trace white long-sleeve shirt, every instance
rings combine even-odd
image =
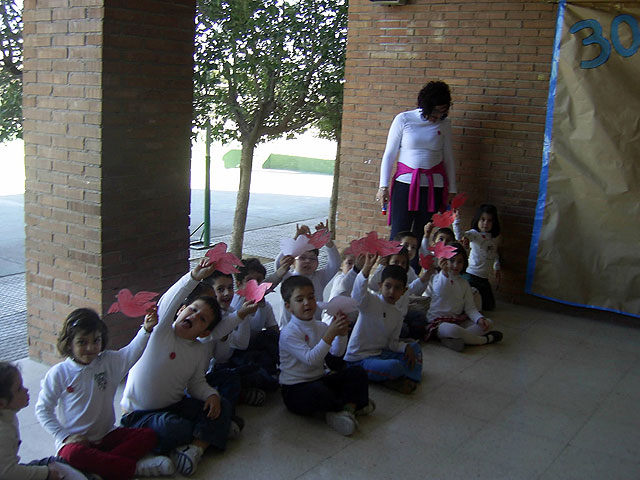
[[[458,275],[449,275],[449,278],[442,271],[433,276],[425,294],[431,298],[430,307],[427,314],[427,321],[430,322],[438,318],[447,317],[464,313],[475,323],[484,316],[477,309],[474,302],[470,285],[465,279]]]
[[[407,315],[412,295],[415,296],[421,296],[427,287],[428,283],[423,283],[419,276],[415,272],[411,266],[407,271],[408,283],[407,290],[396,303],[395,307],[400,311],[403,318]],[[368,285],[369,289],[378,294],[380,290],[380,281],[385,265],[378,265],[376,270],[369,278]]]
[[[191,293],[198,283],[188,272],[174,284],[158,301],[158,313],[159,321],[154,330],[147,348],[141,358],[132,368],[126,383],[121,405],[125,413],[137,410],[153,410],[165,408],[181,400],[184,396],[185,390],[192,396],[203,401],[217,391],[206,383],[205,374],[208,367],[210,347],[200,342],[181,338],[177,336],[173,327],[175,315],[182,302]],[[235,326],[232,321],[226,322],[222,320],[213,330],[211,336],[219,339],[231,332]]]
[[[267,329],[278,325],[271,304],[265,299],[262,304],[253,315],[248,315],[250,326],[250,339],[255,337],[260,332],[264,329]],[[245,300],[244,298],[238,295],[234,295],[231,305],[236,310],[241,307]]]
[[[116,428],[113,403],[117,387],[141,355],[151,337],[142,327],[130,344],[117,351],[107,350],[100,353],[97,358],[87,365],[80,364],[69,358],[51,368],[42,380],[41,389],[35,410],[38,420],[47,431],[54,436],[57,452],[63,445],[64,439],[71,435],[78,434],[84,435],[92,442],[98,441]]]
[[[221,311],[223,320],[229,321],[236,324],[235,329],[222,339],[210,335],[204,339],[200,340],[203,344],[207,345],[210,350],[208,354],[209,359],[209,371],[213,368],[215,364],[222,364],[227,362],[231,357],[236,349],[241,350],[246,350],[250,340],[250,331],[251,327],[249,315],[242,319],[239,318],[233,305],[230,305],[229,309]]]
[[[0,479],[5,480],[46,480],[48,476],[48,466],[30,466],[19,463],[20,459],[18,452],[20,443],[19,428],[19,422],[15,411],[7,409],[0,409],[0,444],[3,448],[0,448]]]
[[[353,286],[352,297],[358,301],[359,315],[348,343],[347,350],[344,357],[345,361],[358,361],[373,356],[380,355],[384,349],[396,352],[404,352],[407,344],[399,340],[400,333],[403,321],[403,316],[399,309],[394,305],[387,303],[382,296],[371,293],[367,290],[367,279],[361,272],[357,277]]]
[[[326,267],[317,270],[307,277],[313,282],[316,298],[321,299],[322,294],[326,285],[340,269],[341,259],[338,249],[335,245],[331,247],[327,247],[328,261]],[[290,313],[284,306],[281,310],[278,320],[279,327],[283,329],[289,321],[291,317]],[[317,309],[314,317],[317,321],[322,319],[322,313],[320,309]],[[293,275],[300,275],[294,271],[292,272],[287,272],[283,277],[282,281]],[[284,256],[281,252],[276,259],[276,270],[280,265],[280,259]]]
[[[279,382],[284,385],[292,385],[300,383],[313,381],[324,376],[324,360],[328,352],[340,357],[344,352],[346,345],[346,336],[336,336],[331,345],[324,341],[323,337],[329,327],[324,323],[317,320],[303,321],[292,315],[290,321],[281,332],[279,340],[280,362],[280,371]]]
[[[432,122],[423,118],[420,109],[415,109],[410,111],[402,112],[395,117],[390,128],[380,170],[380,187],[389,187],[393,168],[398,161],[412,168],[429,169],[443,161],[447,174],[449,192],[457,192],[455,173],[455,166],[453,157],[451,124],[449,118],[442,121]],[[443,187],[442,175],[433,174],[434,187]],[[403,183],[411,183],[411,174],[403,174],[396,179]],[[421,175],[420,186],[428,186],[428,179],[426,175]]]

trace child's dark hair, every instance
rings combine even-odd
[[[400,281],[405,287],[407,284],[407,271],[399,265],[389,265],[384,268],[382,272],[380,283],[384,282],[388,278]]]
[[[318,248],[314,248],[314,249],[309,250],[306,252],[302,252],[304,253],[311,252],[315,253],[316,256],[319,256],[319,250]]]
[[[182,304],[184,307],[191,305],[194,301],[200,300],[206,303],[213,313],[213,319],[206,329],[210,330],[213,329],[219,322],[222,316],[221,309],[214,295],[213,287],[205,282],[201,281],[195,288],[190,295],[186,298]]]
[[[460,254],[463,256],[464,262],[463,268],[461,272],[460,271],[461,274],[466,272],[466,268],[468,267],[468,259],[467,252],[463,245],[461,243],[457,242],[452,242],[448,245],[455,248],[455,251],[454,256]]]
[[[228,278],[232,280],[233,282],[233,275],[231,274],[224,273],[217,270],[215,270],[211,275],[204,280],[204,282],[210,285],[213,285],[218,278]]]
[[[410,266],[410,262],[408,250],[406,247],[402,247],[402,249],[398,252],[391,255],[389,255],[389,260],[390,260],[392,256],[404,256],[406,259],[406,267],[405,272],[407,271]]]
[[[85,333],[100,332],[102,341],[101,351],[105,350],[108,343],[108,334],[107,327],[96,311],[88,308],[80,308],[71,312],[65,320],[61,331],[57,341],[57,349],[61,355],[71,357],[72,355],[72,342],[75,336],[80,333]]]
[[[13,397],[11,390],[14,383],[17,375],[19,375],[19,371],[17,367],[9,362],[2,361],[0,364],[0,399],[2,399],[9,403],[12,401]]]
[[[436,237],[441,233],[449,236],[453,239],[455,240],[455,234],[451,228],[447,227],[442,227],[436,230],[435,230],[433,235],[432,238],[435,242]]]
[[[238,283],[242,283],[247,275],[252,273],[256,273],[260,274],[264,277],[266,277],[266,268],[262,264],[257,258],[242,259],[242,266],[238,267],[240,271],[235,274],[235,278]]]
[[[472,220],[471,225],[471,229],[479,230],[478,225],[480,219],[483,213],[491,214],[492,218],[492,226],[491,233],[494,238],[500,235],[500,225],[497,210],[495,206],[491,204],[482,204],[478,209],[475,214]]]
[[[409,237],[415,239],[418,244],[419,242],[418,236],[413,232],[411,231],[406,230],[408,231],[403,231],[399,232],[394,236],[394,240],[396,241],[400,241],[404,238]]]
[[[451,106],[451,95],[449,86],[444,81],[430,81],[419,92],[417,100],[417,105],[420,109],[423,117],[428,117],[436,106],[444,105]]]
[[[311,280],[307,277],[302,275],[292,275],[283,282],[281,286],[281,294],[283,299],[286,303],[290,302],[292,294],[296,288],[301,288],[309,286],[313,288],[313,284]]]

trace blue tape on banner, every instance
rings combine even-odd
[[[549,161],[552,140],[553,118],[557,84],[558,66],[566,5],[566,0],[561,0],[558,5],[558,13],[553,51],[548,100],[545,128],[543,150],[542,166],[540,176],[539,192],[534,221],[534,225],[526,275],[525,292],[530,294],[534,276],[539,242],[544,216],[547,188]]]

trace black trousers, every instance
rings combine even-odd
[[[368,404],[368,380],[366,372],[362,367],[354,366],[324,376],[314,381],[301,383],[293,385],[281,385],[281,390],[284,402],[287,408],[294,413],[302,415],[309,415],[331,411],[340,411],[348,403],[354,403],[357,409],[362,408]]]

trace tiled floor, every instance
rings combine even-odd
[[[398,478],[461,479],[639,479],[640,471],[640,329],[545,312],[501,303],[492,317],[506,336],[502,344],[472,348],[458,354],[431,342],[423,348],[425,363],[423,382],[416,392],[408,397],[373,386],[370,391],[379,408],[361,421],[361,430],[349,438],[340,436],[318,419],[300,418],[286,411],[278,394],[272,396],[264,408],[238,407],[247,424],[240,438],[231,442],[224,454],[208,451],[194,479],[387,479]],[[24,461],[53,453],[53,441],[36,422],[33,411],[39,383],[47,367],[24,359],[20,364],[32,397],[31,405],[19,413],[23,442],[20,452]]]

